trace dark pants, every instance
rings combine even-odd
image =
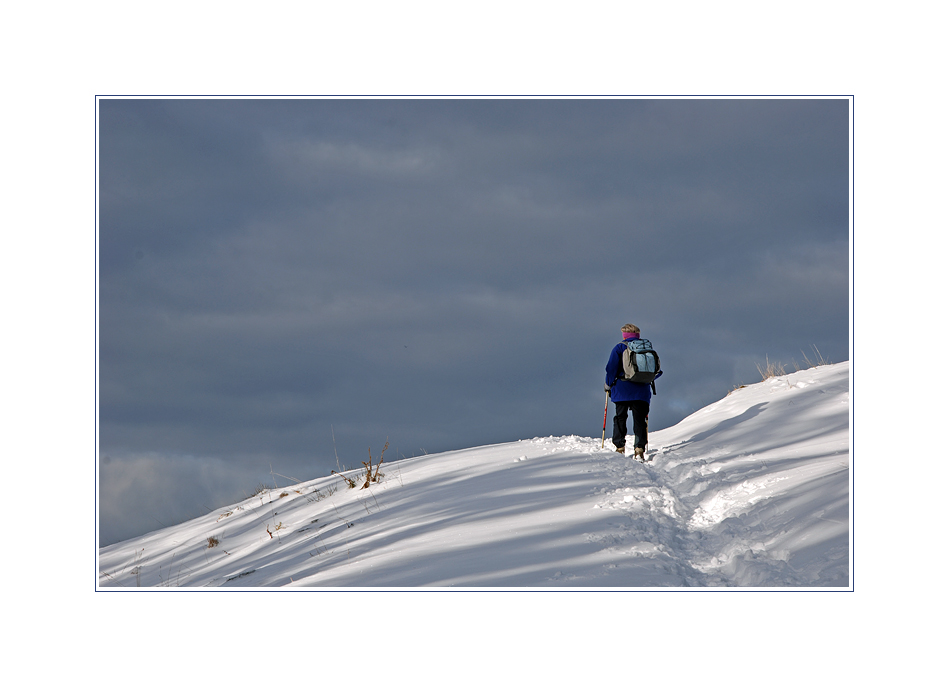
[[[619,448],[625,445],[627,430],[627,417],[628,411],[633,413],[633,433],[635,437],[634,446],[640,448],[645,448],[647,443],[647,426],[650,403],[646,401],[629,401],[627,402],[615,402],[615,413],[613,425],[613,435],[612,439],[615,446]]]

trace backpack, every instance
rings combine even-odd
[[[645,339],[632,339],[625,342],[626,347],[622,353],[622,372],[620,379],[630,382],[641,383],[652,383],[660,369],[660,360],[650,341]]]

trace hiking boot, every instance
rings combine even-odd
[[[645,460],[645,455],[644,457],[645,452],[644,448],[636,447],[634,450],[634,458],[642,462]]]
[[[622,446],[615,448],[615,451],[618,453],[623,454],[621,455],[625,454],[625,448]]]

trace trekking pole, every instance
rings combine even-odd
[[[602,438],[602,449],[604,448],[607,419],[607,413],[609,401],[609,391],[607,391],[605,397],[604,422]]]

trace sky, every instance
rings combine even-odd
[[[357,468],[387,443],[386,460],[549,435],[597,436],[602,430],[604,365],[624,323],[636,323],[659,352],[664,372],[650,411],[650,428],[666,428],[742,384],[760,380],[757,364],[849,360],[849,99],[296,99],[98,99],[98,494],[100,547],[182,521],[244,497],[259,485],[309,480],[342,467]]]

